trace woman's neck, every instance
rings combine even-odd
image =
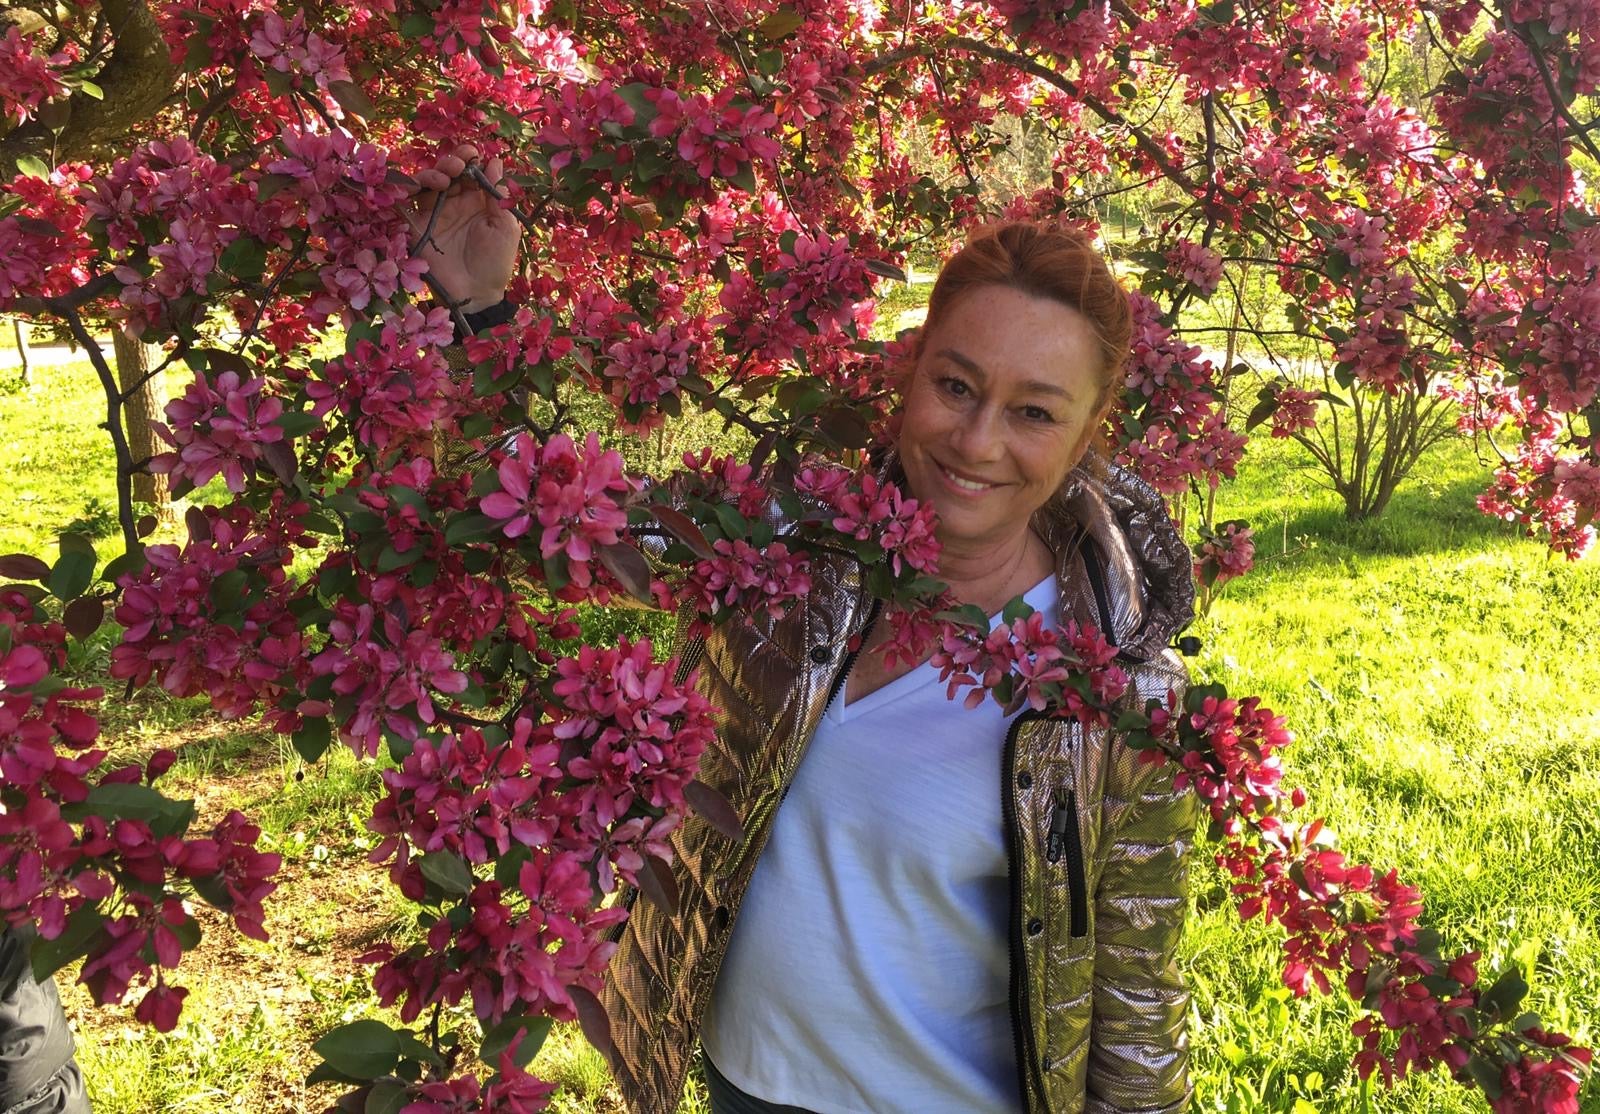
[[[1025,527],[1014,535],[1001,539],[976,543],[946,542],[941,555],[938,574],[959,601],[965,604],[977,604],[990,614],[996,611],[1012,598],[1025,592],[1053,570],[1053,562],[1047,545],[1029,528]]]

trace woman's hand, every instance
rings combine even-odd
[[[415,176],[422,188],[407,215],[416,237],[428,230],[427,239],[418,247],[417,256],[427,261],[433,282],[464,312],[478,312],[501,301],[515,267],[521,232],[518,219],[467,171],[480,155],[476,147],[464,144]],[[503,172],[501,160],[494,158],[480,166],[484,178],[492,185],[499,182]]]

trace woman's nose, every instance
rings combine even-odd
[[[989,463],[998,458],[1004,446],[1003,414],[996,407],[982,406],[956,424],[952,434],[954,446],[968,464],[975,465]]]

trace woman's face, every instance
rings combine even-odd
[[[1061,303],[997,284],[969,289],[954,301],[926,339],[903,399],[898,451],[912,495],[936,508],[943,544],[973,547],[1006,542],[1027,528],[1032,515],[1058,488],[1084,453],[1105,412],[1095,406],[1100,389],[1098,343],[1091,324],[1080,312]]]

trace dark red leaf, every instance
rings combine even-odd
[[[758,441],[753,449],[747,462],[753,471],[758,474],[776,445],[778,437],[776,430],[768,430]]]
[[[148,537],[157,528],[158,520],[155,515],[144,515],[137,520],[136,525],[136,532],[138,537],[143,538]]]
[[[102,598],[84,596],[70,601],[63,610],[63,624],[69,634],[81,640],[90,636],[100,627],[104,619],[105,606]]]
[[[50,574],[50,566],[41,560],[30,555],[18,553],[0,557],[0,576],[21,580],[43,581]]]
[[[817,424],[819,431],[843,448],[857,449],[866,447],[871,441],[870,427],[854,410],[846,408],[829,408],[818,415]]]
[[[212,534],[208,517],[198,507],[190,507],[185,514],[185,522],[192,539],[197,542],[210,541]]]
[[[666,506],[655,506],[650,509],[660,524],[676,538],[683,543],[699,558],[709,560],[714,556],[714,552],[701,530],[687,515]]]
[[[721,833],[737,843],[745,839],[742,822],[728,800],[718,791],[698,780],[692,780],[684,787],[684,798],[691,808]]]
[[[252,364],[239,354],[223,349],[204,349],[208,372],[214,375],[222,372],[231,371],[238,375],[242,381],[256,377]]]
[[[371,119],[377,112],[376,105],[363,89],[352,81],[330,81],[328,89],[343,110],[363,120]]]
[[[598,553],[602,564],[632,596],[647,604],[654,604],[654,598],[650,590],[651,576],[649,565],[645,557],[631,545],[619,543],[602,547]]]
[[[567,989],[576,1009],[580,1026],[586,1038],[599,1051],[609,1064],[615,1061],[615,1049],[612,1039],[609,1018],[603,1006],[591,992],[579,986],[573,985]]]
[[[262,453],[266,462],[276,477],[285,484],[292,482],[296,474],[298,466],[294,451],[285,441],[267,442],[262,447]]]
[[[890,263],[874,259],[868,259],[863,261],[867,270],[874,274],[904,283],[907,282],[907,277],[902,269]]]
[[[675,916],[678,910],[679,896],[678,886],[669,866],[654,856],[644,856],[644,868],[636,872],[637,887],[641,894],[669,916]]]

